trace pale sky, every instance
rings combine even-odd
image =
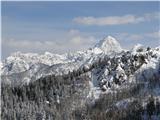
[[[60,54],[71,51],[84,50],[95,45],[98,41],[104,38],[105,36],[110,35],[116,38],[120,43],[123,47],[129,49],[134,45],[138,43],[148,46],[154,47],[160,45],[160,6],[160,2],[114,2],[54,2],[52,1],[48,2],[44,2],[2,2],[2,60],[8,56],[12,53],[18,51],[25,52],[30,52],[43,53],[47,51]]]

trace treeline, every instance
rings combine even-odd
[[[1,104],[2,108],[1,113],[1,118],[4,120],[40,120],[44,119],[48,120],[52,120],[57,119],[55,120],[67,119],[69,120],[71,115],[72,111],[82,105],[80,104],[84,99],[84,102],[87,95],[88,95],[89,87],[88,83],[90,79],[89,78],[88,76],[84,74],[78,77],[74,77],[72,80],[70,76],[49,76],[40,79],[27,85],[26,85],[19,87],[12,87],[8,85],[4,84],[2,84],[1,89],[1,100],[2,100]]]
[[[82,108],[79,108],[79,109],[75,111],[75,113],[77,116],[76,120],[79,118],[86,120],[155,120],[153,119],[158,120],[160,119],[160,102],[159,95],[155,95],[154,91],[153,93],[155,87],[160,88],[160,81],[158,80],[153,84],[149,83],[146,87],[145,83],[130,84],[129,87],[121,89],[122,90],[117,90],[113,92],[106,94],[102,94],[98,100],[96,100],[94,104],[89,104]],[[146,90],[146,91],[143,90],[147,89]],[[157,84],[156,86],[154,85]]]

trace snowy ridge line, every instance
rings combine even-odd
[[[157,66],[160,60],[160,47],[154,48],[145,48],[139,44],[133,47],[133,49],[129,51],[123,50],[118,42],[114,37],[108,36],[102,40],[92,48],[85,51],[80,51],[73,53],[69,53],[61,55],[49,53],[47,52],[43,55],[34,54],[30,53],[23,54],[19,52],[13,54],[4,60],[1,67],[1,72],[2,82],[18,85],[29,84],[30,80],[31,82],[46,76],[51,75],[66,75],[73,72],[80,71],[87,71],[91,73],[91,77],[94,84],[94,86],[100,85],[104,90],[113,84],[112,83],[116,81],[117,84],[120,84],[128,79],[131,81],[131,76],[135,77],[133,73],[137,74],[136,76],[141,73],[141,71],[146,69],[150,67],[157,71],[158,67]],[[102,69],[95,67],[91,67],[96,65],[103,66]],[[98,71],[101,74],[97,74]],[[138,70],[140,71],[135,71]]]
[[[98,59],[97,58],[102,56],[106,54],[111,54],[117,52],[119,52],[123,49],[121,49],[118,42],[113,37],[109,36],[105,38],[99,43],[92,48],[85,51],[78,51],[74,53],[67,53],[60,55],[47,52],[43,55],[41,55],[34,53],[28,53],[24,54],[20,52],[15,53],[10,56],[3,61],[1,65],[1,69],[0,72],[2,76],[5,76],[6,81],[13,83],[11,82],[13,82],[10,77],[11,77],[15,80],[13,81],[20,81],[16,79],[17,76],[21,76],[22,81],[30,81],[33,79],[38,79],[41,77],[52,74],[56,74],[60,75],[65,74],[69,71],[72,71],[77,69],[84,64],[87,64],[86,62],[90,59],[90,61],[88,62],[94,62],[94,60],[92,58]],[[116,48],[116,50],[112,49],[115,48]],[[93,63],[88,63],[88,64],[92,64]],[[119,47],[115,47],[118,45]],[[103,47],[106,46],[108,47]],[[113,40],[113,44],[112,42]]]

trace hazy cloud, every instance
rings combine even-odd
[[[70,44],[74,45],[83,46],[88,45],[92,45],[96,40],[94,36],[90,36],[80,32],[79,30],[73,29],[69,31],[69,37],[70,41],[69,39]]]
[[[160,39],[160,31],[156,32],[146,34],[146,36],[158,39]]]
[[[141,40],[145,37],[143,35],[139,34],[133,34],[129,35],[128,39],[133,40]]]
[[[18,51],[27,52],[33,52],[42,53],[46,51],[52,52],[55,53],[64,53],[68,51],[74,51],[86,49],[92,46],[95,42],[95,37],[91,36],[89,36],[80,32],[81,31],[76,30],[72,29],[74,30],[65,31],[67,32],[57,40],[45,40],[41,41],[37,40],[28,40],[10,39],[3,39],[2,44],[3,48],[7,49],[9,51],[16,52],[18,49]]]
[[[77,17],[73,19],[74,22],[79,24],[90,25],[95,25],[99,26],[108,25],[114,25],[129,24],[133,24],[142,22],[147,21],[149,21],[153,19],[159,19],[160,16],[159,13],[155,12],[156,13],[149,13],[142,15],[144,16],[129,15],[119,16],[115,16],[99,17],[94,17],[90,16],[86,17]]]

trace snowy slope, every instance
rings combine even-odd
[[[131,51],[123,52],[114,56],[113,57],[109,56],[104,57],[96,68],[92,69],[91,74],[91,80],[92,78],[91,87],[91,92],[93,92],[96,99],[101,93],[102,95],[102,91],[106,93],[111,92],[116,89],[121,89],[125,87],[127,87],[131,84],[138,83],[144,84],[154,78],[156,80],[160,80],[160,51],[159,47],[155,48],[145,48],[141,46],[143,45],[135,45]]]

